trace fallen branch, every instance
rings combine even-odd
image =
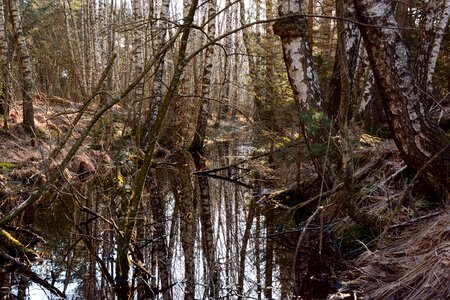
[[[431,218],[435,216],[437,216],[442,213],[440,212],[437,212],[433,213],[415,218],[399,224],[396,224],[389,226],[389,229],[395,229],[397,228],[409,226],[418,222]]]
[[[7,262],[11,264],[13,268],[9,272],[14,272],[26,277],[35,283],[41,286],[60,298],[61,299],[66,299],[65,295],[57,288],[53,286],[45,280],[39,277],[37,274],[30,270],[30,266],[5,253],[0,250],[0,259]]]

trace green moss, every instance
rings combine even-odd
[[[10,234],[4,230],[0,230],[0,250],[5,252],[14,257],[21,256],[25,256],[29,259],[34,261],[37,257],[37,253],[23,245],[21,242],[16,239]]]
[[[7,162],[0,162],[0,171],[10,171],[16,168],[17,166],[16,164]]]

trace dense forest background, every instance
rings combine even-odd
[[[450,221],[449,216],[450,156],[450,77],[449,0],[321,0],[317,1],[283,0],[148,0],[0,0],[0,299],[448,299],[450,295]]]

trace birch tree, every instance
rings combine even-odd
[[[22,27],[21,16],[18,10],[16,0],[7,0],[8,6],[9,6],[10,18],[13,30],[15,34],[21,74],[22,101],[23,115],[23,125],[28,132],[34,134],[35,128],[33,98],[33,79],[30,56],[29,56]]]
[[[178,55],[171,80],[154,124],[150,129],[151,135],[147,146],[144,151],[144,156],[141,168],[140,168],[133,185],[133,192],[131,196],[122,202],[122,210],[126,215],[123,221],[120,225],[123,230],[123,235],[119,237],[117,249],[116,268],[116,294],[120,300],[129,300],[132,296],[129,278],[129,273],[131,266],[128,256],[132,237],[136,224],[136,217],[139,211],[143,191],[147,177],[156,143],[168,110],[177,89],[186,63],[185,58],[191,27],[194,19],[194,15],[197,9],[198,1],[194,0],[190,5],[183,24],[181,28],[182,33],[178,49]],[[136,79],[140,81],[145,74],[142,74]]]
[[[387,0],[378,1],[372,0],[354,1],[357,12],[358,21],[368,26],[359,26],[364,39],[364,44],[378,85],[382,95],[383,105],[388,117],[389,124],[394,136],[394,140],[407,165],[415,172],[421,171],[422,177],[434,190],[439,192],[445,200],[447,196],[449,183],[450,153],[448,147],[450,143],[449,137],[435,124],[427,116],[422,102],[424,98],[417,87],[416,80],[413,73],[410,61],[409,53],[401,38],[400,33],[394,18],[391,1]]]
[[[9,64],[7,56],[8,56],[7,42],[6,38],[5,25],[4,1],[0,0],[0,112],[3,116],[4,127],[6,128],[8,127],[9,109],[9,97],[8,91],[9,81],[8,66]]]
[[[144,129],[150,128],[155,121],[162,101],[163,91],[163,82],[165,66],[165,54],[160,60],[156,70],[152,88],[153,98],[149,112],[144,124]],[[156,44],[160,47],[166,43],[168,34],[168,22],[169,16],[170,0],[163,0],[161,4],[160,18],[159,19],[157,29],[158,27],[160,39]],[[144,130],[142,145],[144,146],[148,143],[149,134],[147,130]]]
[[[134,68],[136,76],[139,74],[141,74],[144,67],[143,50],[142,23],[142,4],[141,0],[133,0],[132,5],[133,11],[134,27],[133,38],[134,60]],[[133,119],[134,124],[133,124],[135,132],[139,130],[141,123],[142,104],[144,92],[144,80],[139,82],[134,91],[133,108],[134,112]]]
[[[199,191],[199,201],[200,217],[202,232],[203,248],[207,263],[209,275],[207,274],[209,290],[211,297],[217,298],[219,294],[219,277],[218,266],[215,261],[216,246],[213,235],[213,227],[210,197],[210,189],[207,177],[198,177]],[[213,63],[214,45],[210,45],[205,51],[204,61],[205,61],[202,75],[201,90],[201,107],[198,115],[196,128],[193,140],[190,146],[190,150],[193,155],[197,170],[202,170],[205,166],[202,158],[204,142],[206,135],[207,123],[210,116],[210,101],[211,83]],[[210,40],[215,37],[216,27],[215,19],[216,11],[216,0],[209,0],[207,14],[208,26],[207,33]]]

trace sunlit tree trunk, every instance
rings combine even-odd
[[[286,19],[278,21],[274,24],[274,31],[276,35],[280,36],[282,43],[285,61],[288,72],[290,82],[293,89],[295,100],[302,111],[318,106],[321,102],[321,97],[318,86],[318,80],[314,70],[311,54],[311,50],[308,41],[307,25],[305,18],[297,15]],[[293,14],[301,14],[301,9],[302,1],[286,0],[280,0],[278,9],[280,17],[286,17]]]
[[[360,26],[368,56],[378,85],[382,95],[383,103],[396,144],[406,163],[413,171],[418,172],[427,162],[428,165],[421,175],[435,191],[439,191],[443,194],[445,199],[449,187],[450,150],[445,148],[449,145],[450,139],[438,126],[429,120],[421,102],[422,95],[416,86],[408,51],[401,38],[394,17],[390,1],[360,0],[362,1],[354,1],[357,12],[358,21],[372,26]],[[431,161],[433,157],[442,150],[446,150]]]
[[[284,60],[288,75],[290,84],[299,113],[299,122],[301,131],[310,152],[314,166],[318,174],[327,185],[331,185],[331,173],[327,168],[323,162],[325,155],[325,150],[320,153],[317,151],[312,151],[312,145],[318,145],[317,149],[321,148],[325,149],[328,137],[328,130],[324,116],[317,112],[317,108],[322,104],[322,97],[320,92],[318,78],[313,63],[311,50],[309,45],[306,20],[301,14],[302,1],[288,0],[283,0],[279,2],[278,10],[279,15],[282,19],[275,22],[273,26],[274,33],[280,37],[283,49]]]
[[[435,23],[438,13],[439,5],[441,1],[439,0],[431,0],[424,4],[424,8],[422,10],[423,16],[420,25],[420,29],[421,33],[419,42],[420,42],[417,52],[417,57],[415,63],[415,69],[417,82],[425,92],[427,89],[426,82],[427,84],[428,62],[430,57],[432,45],[434,39],[435,33]],[[425,103],[426,106],[428,103]]]
[[[21,17],[17,9],[17,5],[16,0],[8,0],[9,4],[10,18],[14,33],[15,33],[19,59],[21,73],[23,113],[23,125],[28,132],[34,134],[35,130],[33,99],[33,80],[30,57],[27,48],[24,35],[22,29]]]

